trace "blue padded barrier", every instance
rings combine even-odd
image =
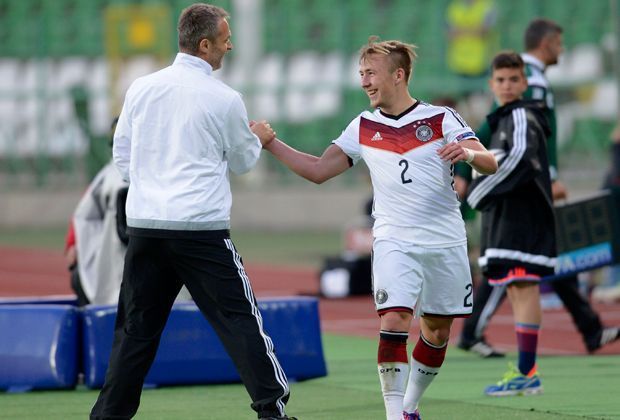
[[[214,331],[193,303],[175,304],[165,327],[155,360],[145,380],[146,386],[239,382],[240,378]],[[259,300],[259,306],[264,322],[264,328],[273,340],[277,356],[290,381],[303,380],[327,375],[321,340],[317,298],[293,297]],[[87,306],[84,310],[83,356],[85,372],[85,384],[91,388],[102,387],[112,344],[116,308],[108,306]]]
[[[294,381],[326,376],[327,372],[323,352],[320,330],[320,320],[318,308],[318,299],[310,297],[289,297],[287,298],[279,298],[263,299],[258,301],[260,310],[263,318],[265,331],[273,340],[277,356],[289,380]]]
[[[12,304],[8,305],[0,305],[0,389],[12,392],[18,392],[36,389],[72,388],[76,385],[78,372],[78,340],[79,318],[75,307],[67,305],[39,304]]]
[[[45,304],[66,305],[77,306],[78,303],[77,296],[73,295],[51,295],[47,296],[36,296],[14,297],[0,298],[0,305],[30,304]]]

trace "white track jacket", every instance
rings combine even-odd
[[[179,230],[217,230],[230,228],[230,211],[232,203],[228,170],[238,174],[247,172],[257,163],[261,149],[260,140],[250,131],[247,113],[240,94],[212,76],[212,67],[201,58],[178,52],[173,65],[138,79],[128,89],[114,137],[113,160],[123,178],[130,183],[126,209],[128,226],[137,228]]]

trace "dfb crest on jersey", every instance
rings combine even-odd
[[[378,304],[382,304],[386,302],[388,298],[388,294],[384,289],[380,289],[376,291],[375,296],[375,302]]]
[[[415,134],[418,140],[426,142],[427,141],[431,139],[433,135],[433,132],[431,128],[427,125],[420,125],[416,130]]]

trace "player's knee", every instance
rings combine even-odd
[[[450,335],[452,320],[451,318],[432,318],[424,317],[421,322],[425,325],[422,329],[424,337],[434,345],[441,345],[445,344],[448,340]]]
[[[432,344],[438,346],[442,346],[449,340],[450,334],[450,328],[446,329],[441,329],[431,330],[424,335],[427,340]],[[427,338],[427,334],[429,335]]]
[[[412,316],[409,312],[395,311],[390,311],[381,315],[381,330],[398,331],[408,331],[411,323]]]

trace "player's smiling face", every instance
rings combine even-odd
[[[396,95],[396,90],[395,75],[396,71],[392,70],[392,65],[387,55],[377,53],[367,55],[360,63],[359,73],[361,78],[361,85],[364,90],[370,99],[370,103],[373,108],[389,108]]]
[[[499,105],[501,106],[514,101],[520,99],[527,88],[527,79],[526,79],[522,69],[516,68],[502,68],[498,69],[494,69],[489,83],[490,87],[496,98]]]

